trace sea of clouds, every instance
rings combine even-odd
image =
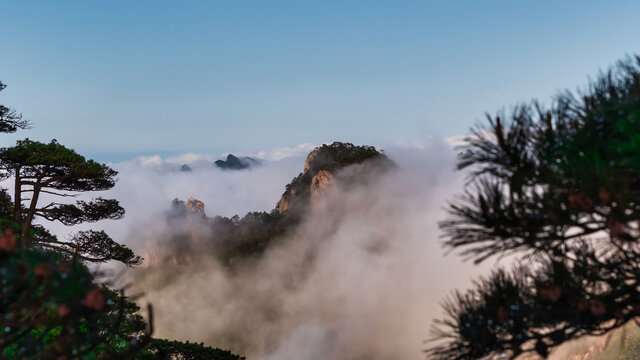
[[[456,154],[450,140],[431,138],[423,142],[408,144],[386,144],[379,146],[399,167],[345,191],[339,188],[305,219],[287,240],[272,248],[253,266],[230,273],[212,256],[197,256],[186,272],[171,276],[161,285],[138,282],[134,288],[145,296],[139,301],[153,303],[156,329],[154,336],[200,342],[227,349],[254,359],[423,359],[433,319],[444,315],[439,304],[454,290],[469,287],[472,279],[496,264],[489,262],[478,267],[453,254],[446,256],[441,246],[438,222],[446,217],[444,207],[464,187],[464,173],[454,171]],[[224,171],[213,166],[212,162],[225,156],[189,154],[174,158],[144,157],[110,165],[119,171],[119,181],[113,189],[99,195],[118,199],[126,210],[125,218],[118,221],[104,221],[75,228],[105,229],[115,240],[124,243],[148,258],[164,246],[160,240],[173,230],[167,226],[163,215],[174,198],[184,200],[193,197],[204,202],[207,215],[241,216],[250,211],[271,211],[288,183],[301,172],[306,156],[315,146],[304,144],[299,146],[243,155],[263,159],[262,165],[241,171]],[[335,176],[352,178],[362,169],[353,165]],[[61,237],[70,230],[57,224],[47,224]],[[129,279],[135,279],[137,268],[127,270]],[[192,171],[179,171],[182,164],[188,164]],[[198,252],[197,243],[189,245]]]

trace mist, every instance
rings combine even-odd
[[[138,157],[131,160],[107,164],[119,172],[117,184],[108,191],[82,193],[68,202],[79,200],[89,200],[98,196],[117,199],[125,210],[125,218],[118,220],[105,220],[94,223],[86,223],[70,227],[59,223],[36,218],[34,222],[42,224],[55,235],[61,238],[69,238],[70,234],[81,230],[92,229],[103,229],[116,241],[136,248],[141,242],[128,236],[129,231],[161,216],[169,207],[172,200],[176,198],[184,200],[193,197],[205,202],[207,214],[231,216],[252,211],[269,211],[278,200],[285,185],[298,174],[300,165],[315,146],[311,144],[302,144],[297,146],[272,149],[253,153],[241,153],[235,155],[250,156],[263,160],[262,165],[242,171],[230,171],[217,168],[212,162],[225,158],[227,154],[212,155],[187,153],[176,157],[163,158],[159,155]],[[59,198],[44,194],[40,197],[42,203],[53,201],[61,202]],[[10,193],[14,190],[12,178],[1,183]],[[191,171],[181,171],[181,165],[188,165]],[[118,266],[109,263],[109,267]],[[161,225],[155,222],[154,227]]]
[[[168,209],[171,199],[193,197],[204,201],[207,216],[243,214],[248,211],[269,211],[274,207],[288,182],[302,170],[307,148],[270,161],[248,171],[222,171],[205,166],[194,166],[192,172],[171,172],[171,164],[181,162],[145,158],[117,165],[121,179],[114,192],[128,211],[128,221],[113,222],[112,233],[125,233],[123,242],[147,259],[141,268],[128,271],[136,291],[145,295],[139,303],[153,303],[155,318],[155,337],[203,342],[257,359],[423,359],[433,319],[443,315],[439,305],[455,288],[467,288],[473,279],[492,265],[475,266],[454,255],[445,256],[440,244],[437,222],[445,217],[444,208],[448,200],[462,189],[464,174],[454,171],[455,152],[447,140],[434,138],[419,144],[390,144],[381,148],[399,167],[387,172],[373,172],[370,165],[351,165],[336,174],[337,184],[350,183],[348,187],[339,186],[304,218],[301,224],[254,262],[230,271],[213,256],[203,250],[211,239],[207,228],[192,222],[170,227],[161,214]],[[172,243],[169,236],[187,228],[195,234],[188,243]],[[160,263],[175,251],[186,252],[189,262],[182,264]]]
[[[142,294],[138,301],[141,306],[151,302],[154,308],[154,337],[201,342],[255,359],[423,359],[434,318],[444,316],[440,304],[453,290],[470,288],[471,281],[498,264],[490,262],[477,266],[441,248],[438,222],[446,217],[445,205],[463,190],[465,174],[454,170],[456,154],[455,139],[431,138],[422,142],[378,145],[398,167],[388,171],[375,171],[375,164],[351,165],[334,174],[339,185],[284,238],[266,251],[260,259],[230,271],[210,251],[211,229],[197,221],[168,224],[165,216],[173,199],[186,200],[193,197],[204,202],[207,217],[242,215],[250,211],[269,211],[273,209],[288,183],[302,171],[306,155],[316,146],[309,144],[252,153],[233,154],[261,159],[261,164],[242,171],[220,170],[212,162],[227,155],[187,154],[172,158],[149,156],[109,165],[119,172],[117,186],[105,192],[83,194],[77,199],[87,199],[97,196],[118,199],[126,211],[124,219],[67,227],[58,223],[41,222],[56,235],[65,238],[72,232],[87,229],[103,229],[117,241],[130,247],[146,259],[141,267],[128,269],[117,286],[132,283],[129,294]],[[186,243],[171,241],[172,235],[187,231],[196,234]],[[190,261],[177,264],[166,261],[173,252],[179,252]],[[118,264],[109,264],[99,269],[119,268]],[[188,164],[191,171],[180,171],[183,164]]]
[[[103,229],[117,241],[130,247],[145,259],[141,266],[127,269],[116,263],[92,265],[94,269],[114,275],[126,269],[114,287],[133,285],[126,292],[138,296],[137,301],[142,307],[150,302],[154,308],[154,337],[201,342],[255,359],[338,359],[343,360],[424,359],[434,320],[445,315],[440,305],[453,291],[469,289],[474,279],[512,260],[490,260],[478,266],[442,249],[437,222],[446,218],[445,206],[464,188],[465,173],[454,170],[458,138],[432,138],[421,142],[378,145],[397,166],[389,171],[379,171],[373,163],[348,166],[335,174],[338,186],[317,206],[304,215],[303,221],[259,258],[230,270],[211,250],[211,243],[216,241],[209,223],[193,217],[178,223],[166,221],[172,199],[184,200],[193,197],[204,202],[207,217],[242,215],[250,211],[272,211],[287,184],[302,171],[306,156],[316,145],[310,144],[235,155],[259,158],[262,164],[240,171],[218,169],[212,162],[227,155],[187,154],[171,158],[157,156],[143,157],[109,165],[119,172],[119,182],[109,191],[81,194],[77,199],[85,200],[98,196],[118,199],[126,211],[125,219],[103,221],[68,227],[56,222],[39,221],[59,237],[68,238],[73,232],[86,229]],[[549,358],[558,359],[601,351],[610,337],[587,337],[569,342],[554,351]],[[175,234],[192,234],[189,238],[176,241]],[[2,185],[11,191],[13,183],[8,179]],[[180,171],[183,164],[188,164],[191,171]],[[42,201],[54,200],[45,194]]]

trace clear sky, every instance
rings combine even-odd
[[[325,1],[20,1],[0,0],[0,79],[9,86],[0,95],[0,104],[13,106],[34,122],[34,130],[3,138],[3,147],[24,136],[44,141],[53,138],[83,154],[108,162],[137,154],[197,152],[213,153],[253,151],[310,142],[347,141],[362,144],[415,141],[432,136],[460,135],[489,112],[534,98],[546,101],[559,90],[585,84],[587,79],[626,55],[640,54],[640,2],[636,1]]]

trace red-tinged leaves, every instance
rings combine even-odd
[[[543,300],[551,302],[557,302],[560,298],[562,294],[562,288],[561,286],[556,284],[551,284],[553,285],[548,285],[544,286],[539,289],[539,295]]]
[[[12,252],[16,250],[18,246],[17,238],[15,237],[10,229],[6,229],[4,234],[0,239],[0,249],[7,252]]]
[[[619,237],[624,233],[625,229],[624,224],[623,224],[618,221],[614,219],[610,219],[607,223],[607,229],[609,233],[612,238],[617,238]]]
[[[585,312],[589,310],[589,302],[585,299],[581,299],[578,301],[577,308],[579,312]]]
[[[509,317],[507,310],[504,308],[506,307],[500,306],[497,312],[497,316],[498,320],[502,323],[504,323],[508,322],[510,318]]]
[[[597,299],[591,301],[589,305],[589,309],[592,314],[597,317],[600,317],[606,314],[606,308],[605,304],[601,301]]]
[[[67,315],[71,312],[71,309],[65,304],[63,304],[59,306],[57,310],[58,314],[63,317]]]
[[[39,263],[34,269],[34,274],[36,277],[47,278],[51,276],[52,272],[51,268],[50,268],[48,263],[44,262],[43,263]]]
[[[608,190],[604,187],[601,187],[598,194],[599,198],[603,204],[608,204],[611,200],[610,194]]]
[[[102,292],[99,287],[95,287],[89,291],[86,296],[84,301],[84,305],[91,309],[97,310],[101,310],[104,305],[105,301],[104,296]]]

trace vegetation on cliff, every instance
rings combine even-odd
[[[195,231],[201,233],[204,238],[199,244],[219,258],[221,262],[229,265],[259,257],[270,245],[279,241],[300,222],[302,218],[309,210],[313,180],[321,172],[336,173],[350,165],[376,161],[376,170],[383,171],[392,166],[392,161],[372,146],[358,146],[348,143],[336,142],[316,148],[309,154],[304,170],[287,185],[281,199],[270,212],[250,212],[242,217],[237,216],[229,217],[216,216],[212,218],[195,216],[193,211],[189,211],[186,203],[176,199],[167,213],[167,222],[174,228],[180,228],[179,224],[183,223],[188,219],[195,222],[189,231],[176,233],[168,242],[182,245],[171,254],[180,261],[188,261],[179,257],[181,252],[192,253],[185,248],[191,241]],[[203,228],[208,231],[197,231]],[[338,184],[347,186],[350,184]]]
[[[370,146],[358,146],[348,143],[335,142],[331,144],[326,144],[313,150],[308,156],[305,162],[304,170],[287,185],[279,203],[276,206],[275,210],[281,213],[294,208],[298,211],[304,211],[311,202],[311,192],[313,180],[321,171],[327,172],[334,175],[338,170],[350,165],[360,164],[366,161],[374,161],[378,160],[379,165],[385,169],[393,163],[381,152]]]

